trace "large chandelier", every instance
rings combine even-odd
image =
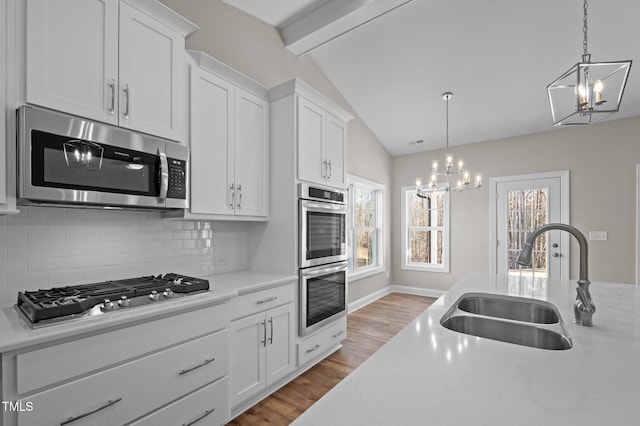
[[[553,118],[554,125],[580,125],[593,123],[618,111],[632,62],[632,60],[608,62],[592,62],[587,46],[588,39],[587,35],[588,3],[584,0],[583,11],[583,51],[582,60],[547,86],[547,90]]]
[[[435,159],[432,163],[430,182],[425,189],[421,177],[416,178],[415,184],[418,197],[427,198],[428,194],[441,191],[452,191],[459,192],[469,189],[479,189],[482,185],[482,179],[480,174],[475,175],[474,185],[471,185],[471,175],[469,171],[464,168],[464,163],[461,158],[456,164],[453,156],[449,151],[449,100],[453,97],[453,92],[446,92],[441,96],[446,102],[446,148],[445,165],[443,170],[439,169],[439,161]],[[451,187],[450,178],[458,178],[455,186]],[[438,177],[442,175],[447,183],[439,182]]]

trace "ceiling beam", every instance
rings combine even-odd
[[[301,55],[325,43],[342,35],[406,4],[414,0],[331,0],[297,20],[280,29],[281,35],[286,47],[297,55]]]

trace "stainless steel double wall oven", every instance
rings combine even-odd
[[[300,335],[304,336],[347,314],[347,271],[348,259],[346,243],[347,191],[300,183],[299,188],[299,269],[300,293]]]

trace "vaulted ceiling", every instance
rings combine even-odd
[[[222,0],[280,29],[285,44],[296,54],[310,55],[392,155],[399,155],[445,147],[445,103],[440,95],[447,90],[455,93],[450,102],[450,146],[466,144],[550,130],[552,123],[546,86],[562,73],[581,60],[583,36],[583,2],[578,0],[274,0],[267,1]],[[631,70],[620,112],[605,119],[612,120],[640,115],[640,0],[590,0],[588,10],[588,45],[593,61],[634,60]]]

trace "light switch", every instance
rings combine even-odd
[[[607,241],[608,237],[608,235],[607,231],[590,231],[589,234],[589,240],[594,241]]]

